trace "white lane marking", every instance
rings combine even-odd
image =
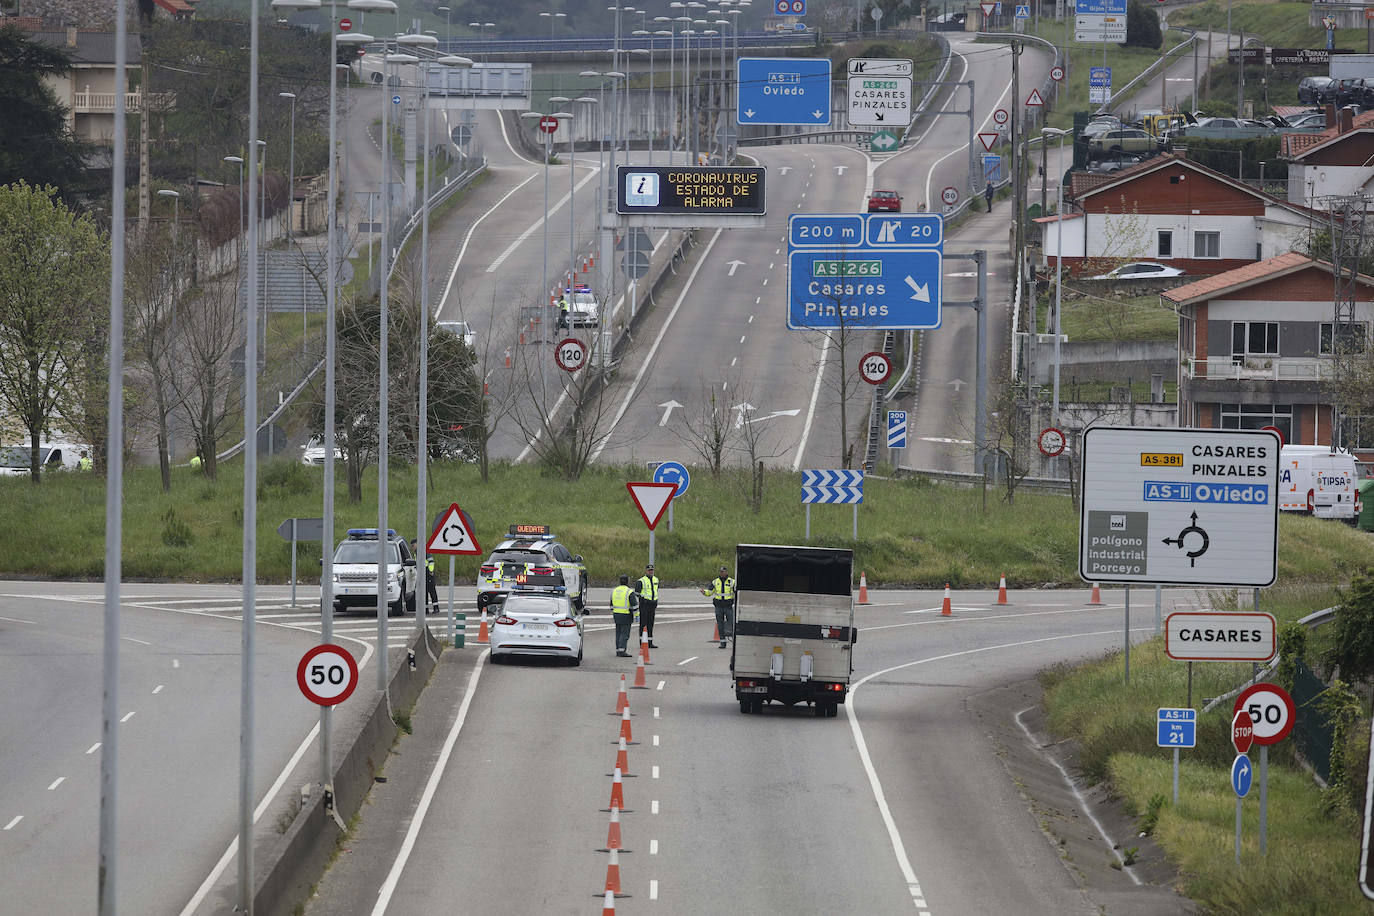
[[[655,879],[651,879],[649,885],[649,898],[652,900],[658,900],[658,881]]]
[[[776,262],[770,262],[768,270],[769,269],[770,271],[774,269],[775,263]]]
[[[446,301],[451,291],[464,255],[469,244],[475,232],[483,221],[502,206],[506,200],[536,178],[539,173],[535,172],[518,184],[503,196],[489,209],[476,219],[467,233],[456,257],[443,293],[439,298],[436,310],[436,316]]]
[[[1103,840],[1126,872],[1138,887],[1143,883],[1126,862],[1095,813],[1087,798],[1082,794],[1070,775],[1057,759],[1045,753],[1038,742],[1022,720],[1022,715],[1034,707],[1028,707],[1014,714],[1014,719],[1025,735],[1027,742],[1041,756],[1053,764],[1060,773],[1065,783],[1071,790],[1081,807],[1088,815]]]
[[[253,824],[257,823],[275,798],[308,749],[314,748],[319,732],[319,724],[317,720],[312,728],[300,743],[254,810],[252,816]],[[236,835],[230,842],[213,868],[181,911],[179,916],[190,916],[206,898],[229,864],[237,856],[238,840]],[[373,645],[341,635],[340,639],[348,639],[362,646],[363,656],[358,662],[360,672],[364,670],[374,653]],[[289,629],[278,624],[265,623],[261,626],[274,626]],[[189,613],[182,611],[170,611],[174,613]]]
[[[656,799],[651,801],[651,814],[655,815],[659,814],[659,803]]]
[[[126,636],[122,636],[121,638],[128,641],[142,645],[151,647],[152,643],[131,637]]]
[[[850,724],[858,752],[900,869],[907,884],[913,891],[913,898],[919,894],[919,882],[907,856],[903,842],[885,798],[881,782],[873,765],[855,710],[855,699],[859,688],[869,681],[895,671],[929,663],[982,653],[1058,641],[1115,634],[1121,631],[1114,629],[1062,635],[981,647],[917,660],[889,667],[866,675],[851,685],[849,699],[843,706]]]
[[[752,324],[754,320],[755,316],[751,314],[748,319],[747,323]],[[757,301],[756,299],[756,304],[758,304]]]
[[[659,681],[656,686],[655,690],[663,690],[663,689],[667,681]]]
[[[23,819],[24,815],[20,815],[13,818],[2,830],[9,831]]]
[[[0,617],[0,621],[1,621],[30,624],[36,624],[36,622],[34,621],[22,619],[5,617]]]
[[[164,689],[164,685],[159,684],[153,689],[152,693],[155,695],[159,693]]]
[[[655,706],[653,709],[653,718],[660,718],[660,708]]]
[[[730,366],[732,368],[735,366],[738,358],[734,357],[731,361]]]
[[[59,777],[51,783],[47,788],[47,791],[53,791],[64,781],[66,777]]]
[[[970,618],[964,618],[969,621],[986,621],[1019,618],[1026,618],[1069,613],[1073,614],[1112,609],[1105,607],[1094,607],[1090,608],[1064,608],[1052,611],[1040,611],[1023,614],[1002,614]],[[919,621],[910,623],[883,625],[862,628],[866,630],[875,630],[924,624],[934,621]],[[982,609],[978,607],[964,607],[952,606],[952,610],[974,611]],[[938,608],[932,608],[919,611],[909,611],[903,613],[927,613],[940,610]]]
[[[118,721],[122,724],[126,722],[133,717],[136,713],[136,711],[131,711],[126,714]]]
[[[487,273],[496,272],[507,258],[535,232],[543,226],[548,218],[559,210],[569,199],[570,195],[563,195],[561,199],[552,204],[547,215],[534,222],[485,268]],[[584,177],[577,187],[579,188],[586,184],[596,174],[594,172]]]
[[[830,335],[826,334],[822,348],[819,371],[817,371],[813,389],[795,459],[792,466],[792,472],[796,473],[800,467],[816,410],[822,381],[824,377],[832,342]]]
[[[93,753],[101,747],[101,743],[97,742],[90,747],[85,753],[89,755]]]
[[[649,854],[654,855],[658,854],[658,839],[651,839],[649,849]]]
[[[660,773],[658,764],[651,767],[651,779],[658,779]]]
[[[762,283],[763,286],[767,286],[769,281],[769,278],[765,277]]]
[[[677,663],[679,666],[687,664],[699,658],[698,656],[694,656],[683,660]]]
[[[659,746],[660,740],[660,736],[656,734],[652,736],[652,745],[656,747]]]
[[[723,229],[717,229],[711,238],[669,313],[635,376],[605,436],[590,457],[591,462],[597,461],[618,424],[628,409],[631,400],[639,388],[645,374],[654,363],[654,358],[675,316],[691,290],[697,274],[709,259],[710,252],[723,233]]]
[[[739,343],[742,344],[746,341],[746,336],[742,335],[740,339]]]
[[[179,659],[172,659],[172,666],[175,670],[180,667]]]
[[[480,654],[469,678],[468,684],[455,721],[446,738],[440,755],[435,763],[398,854],[379,892],[379,899],[371,912],[376,916],[385,913],[416,840],[426,814],[437,790],[439,782],[469,711],[483,665],[490,656],[490,648]]]

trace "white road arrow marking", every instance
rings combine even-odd
[[[743,261],[736,259],[727,262],[729,269],[728,276],[733,277],[738,267],[747,263]]]
[[[785,175],[791,170],[791,166],[782,166],[778,168],[779,175]]]
[[[776,417],[783,416],[796,417],[800,412],[800,408],[794,409],[775,411],[769,414],[757,417],[750,418],[748,423],[759,423]]]
[[[928,284],[917,284],[911,276],[907,275],[904,279],[908,286],[913,290],[913,294],[910,299],[923,302],[930,302],[929,289]]]
[[[735,425],[735,429],[741,429],[744,423],[744,418],[747,413],[756,409],[754,405],[744,402],[744,403],[733,405],[730,409],[737,411],[737,417]]]
[[[841,165],[834,166],[838,175],[842,177],[847,166]]]
[[[967,384],[965,381],[956,378],[948,382],[947,384],[953,387],[957,394],[963,386]]]
[[[680,408],[684,406],[678,402],[671,400],[657,405],[664,408],[664,413],[658,425],[661,427],[665,426],[669,419],[672,411],[676,408]]]

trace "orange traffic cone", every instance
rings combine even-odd
[[[869,603],[866,581],[866,573],[861,570],[861,577],[858,596],[858,603],[862,605],[870,604]]]
[[[998,605],[1008,605],[1008,601],[1005,574],[1003,573],[1000,578],[997,602]]]
[[[613,813],[613,821],[619,818],[614,816],[624,807],[622,773],[618,768],[614,770],[610,800],[610,807]]]
[[[945,588],[941,611],[941,616],[952,616],[950,585],[946,583]]]
[[[614,916],[615,910],[615,893],[609,889],[605,891],[603,910],[602,916]]]
[[[622,713],[621,727],[619,735],[621,739],[627,742],[632,741],[632,730],[631,726],[630,713],[627,707]]]
[[[627,745],[625,739],[621,738],[619,742],[615,765],[615,769],[619,771],[624,775],[629,775],[627,752]]]
[[[643,654],[636,656],[636,662],[635,679],[633,684],[633,688],[638,689],[647,689],[646,679],[645,658]]]
[[[650,663],[649,642],[647,633],[641,631],[640,638],[640,656],[645,664]]]
[[[628,708],[628,698],[626,690],[626,679],[624,674],[621,674],[619,682],[618,694],[616,703],[615,714],[619,715],[624,710]]]
[[[508,369],[511,368],[511,348],[507,347],[505,351],[505,363],[504,367]]]
[[[476,642],[480,644],[489,644],[489,628],[487,614],[487,610],[483,608],[480,622],[479,633]]]
[[[619,808],[613,805],[610,811],[610,823],[608,831],[608,836],[606,848],[609,850],[615,850],[621,848],[621,829],[619,813]]]
[[[1100,606],[1104,604],[1101,598],[1099,585],[1093,582],[1090,600],[1088,603],[1089,606]]]
[[[713,638],[709,641],[719,643],[720,642],[719,627],[718,621],[713,628]]]
[[[609,895],[611,910],[614,910],[614,895],[621,892],[618,857],[618,849],[610,849],[605,888],[605,892]]]

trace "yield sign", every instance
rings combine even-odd
[[[467,518],[457,503],[452,503],[432,533],[426,546],[426,553],[454,555],[479,555],[483,552],[478,544]]]
[[[990,151],[1000,138],[1000,133],[979,133],[978,137],[986,151]]]
[[[1026,100],[1025,104],[1028,106],[1044,106],[1044,101],[1037,89],[1032,89],[1031,93]]]
[[[650,531],[655,528],[676,492],[678,483],[633,482],[626,484],[638,510]]]
[[[982,2],[980,5],[982,12],[985,17],[991,16],[993,14],[996,4],[993,2]]]

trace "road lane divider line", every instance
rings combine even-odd
[[[657,799],[653,799],[655,800],[651,800],[651,804],[650,811],[651,815],[659,815],[659,803]]]
[[[17,815],[10,822],[6,824],[3,830],[8,831],[10,830],[23,820],[24,816],[22,815]]]
[[[700,656],[693,656],[676,663],[679,667],[680,666],[688,664],[693,661],[697,660]]]
[[[662,691],[666,683],[666,682],[661,680],[657,684],[655,689]]]
[[[146,646],[151,646],[153,643],[146,641],[127,636],[122,636],[121,638],[128,641],[138,644]]]
[[[126,723],[128,721],[136,714],[136,711],[130,711],[123,716],[119,721],[120,724]]]
[[[651,839],[649,847],[649,855],[658,855],[658,839]]]
[[[660,774],[659,765],[655,765],[651,767],[651,779],[658,779]]]
[[[1023,614],[1000,614],[969,618],[962,618],[966,622],[982,622],[1007,619],[1026,618],[1064,614],[1076,614],[1111,609],[1102,607],[1082,608],[1067,607],[1061,610],[1051,611],[1040,611]],[[914,621],[907,623],[891,624],[862,627],[865,630],[877,630],[920,625],[937,621]],[[986,609],[981,607],[964,607],[954,606],[954,610],[969,611],[974,611]],[[921,611],[905,612],[903,613],[928,613],[939,609],[929,609]],[[947,624],[950,621],[938,621]]]
[[[651,879],[649,883],[649,898],[652,900],[658,900],[658,881],[655,879]]]
[[[159,694],[164,688],[164,685],[160,684],[153,689],[152,694],[155,695]]]
[[[532,224],[488,265],[485,272],[490,273],[496,272],[508,257],[531,236],[546,223],[550,216],[560,210],[565,203],[570,199],[570,195],[564,195],[551,206],[547,214]],[[582,187],[590,181],[596,174],[595,171],[584,177],[574,190]]]
[[[97,751],[101,747],[101,743],[97,742],[90,747],[84,754],[89,755]]]
[[[380,889],[377,902],[372,911],[373,916],[380,916],[385,912],[416,842],[417,837],[437,790],[438,785],[469,712],[482,669],[490,654],[490,648],[484,650],[477,658],[455,720],[446,738],[440,754],[436,760],[418,805],[410,823],[400,849],[387,876]]]
[[[65,782],[66,777],[58,777],[47,787],[47,791],[52,791],[56,789],[64,780]]]
[[[0,621],[29,624],[36,625],[36,621],[21,619],[6,617],[0,617]]]

